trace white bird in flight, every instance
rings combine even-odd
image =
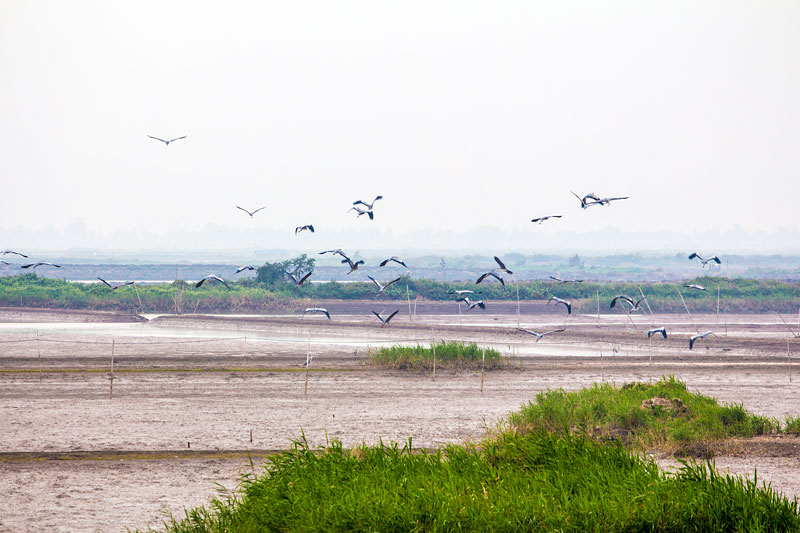
[[[557,282],[557,284],[574,283],[581,283],[585,281],[582,279],[577,279],[567,280],[557,277],[551,275],[550,278],[551,279]]]
[[[207,281],[215,281],[221,283],[227,287],[230,291],[231,288],[222,278],[216,275],[208,275],[200,280],[195,284],[195,288],[199,288]]]
[[[468,308],[467,307],[467,312],[475,308],[476,306],[483,310],[486,308],[484,303],[483,300],[476,301],[474,302],[470,301],[468,297],[465,296],[458,301],[463,301],[467,304]]]
[[[406,268],[408,268],[404,261],[396,256],[393,256],[383,261],[379,264],[380,267],[384,267],[390,261],[396,262]]]
[[[313,271],[310,271],[301,278],[300,277],[299,279],[297,275],[292,273],[286,272],[287,275],[292,279],[296,286],[302,286],[308,278],[312,275]]]
[[[696,258],[700,260],[704,268],[708,263],[713,261],[717,264],[721,264],[720,258],[716,255],[707,259],[705,259],[701,256],[695,252],[688,256],[689,260]]]
[[[531,222],[541,224],[545,221],[555,218],[562,218],[562,216],[560,215],[549,215],[547,216],[540,217],[532,219],[531,218]]]
[[[387,288],[394,283],[395,283],[403,278],[399,277],[388,282],[384,284],[382,284],[376,280],[372,277],[368,275],[367,277],[373,282],[378,289],[378,296],[380,296],[385,290]]]
[[[129,285],[133,285],[135,283],[132,281],[128,281],[121,283],[117,285],[113,285],[104,279],[99,277],[97,279],[101,281],[104,284],[112,291],[113,291],[121,287]]]
[[[20,256],[24,258],[28,258],[28,256],[24,254],[11,250],[4,250],[1,255],[14,254]]]
[[[27,269],[30,268],[34,268],[34,269],[40,266],[51,266],[55,268],[61,268],[61,266],[59,265],[47,262],[37,262],[35,263],[34,263],[23,265],[19,268]]]
[[[663,337],[665,339],[667,338],[667,334],[666,330],[664,326],[662,326],[662,327],[650,329],[647,333],[647,335],[649,340],[652,336],[652,335],[660,333]]]
[[[520,332],[521,331],[527,333],[536,337],[536,343],[540,340],[545,336],[551,334],[565,331],[565,328],[543,332],[541,333],[526,329],[518,328]]]
[[[707,290],[702,286],[694,284],[688,284],[683,286],[686,288],[703,291]]]
[[[556,302],[556,305],[561,304],[565,305],[566,308],[568,312],[568,314],[571,314],[571,302],[557,297],[553,296],[548,300],[547,305],[552,302]]]
[[[146,135],[151,138],[162,142],[166,144],[164,145],[167,146],[172,142],[182,139],[186,138],[188,135],[186,135],[168,140],[163,139],[149,135]]]
[[[367,211],[372,211],[375,202],[383,198],[380,194],[373,199],[372,203],[368,203],[361,200],[356,200],[358,201],[353,202],[353,206],[358,206],[359,204],[365,206],[367,209]]]
[[[490,276],[493,277],[498,280],[501,284],[501,285],[505,286],[504,279],[493,271],[490,272],[487,272],[483,274],[476,280],[476,284],[480,284],[485,279]]]
[[[707,332],[690,337],[689,344],[689,349],[691,350],[696,340],[700,339],[704,339],[708,336],[711,335],[717,336],[716,335],[713,331],[705,331]],[[708,349],[708,346],[705,347]]]
[[[375,312],[377,311],[372,311],[372,312],[382,323],[381,329],[382,328],[387,325],[392,318],[399,313],[399,309],[391,313],[388,317],[384,318],[381,313]]]
[[[306,308],[303,313],[303,316],[300,318],[304,318],[307,313],[320,313],[325,315],[330,321],[331,319],[330,314],[327,309],[323,308]]]
[[[248,214],[252,219],[254,215],[261,210],[265,209],[266,206],[263,206],[253,211],[252,212],[248,210],[237,205],[238,206],[234,206]]]
[[[299,226],[295,228],[295,234],[296,234],[305,230],[307,230],[314,234],[315,230],[314,227],[311,223],[307,225]]]
[[[255,270],[255,268],[253,266],[249,265],[243,265],[245,266],[241,266],[236,270],[235,274],[238,274],[246,270],[251,271]]]

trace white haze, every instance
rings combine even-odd
[[[8,1],[0,4],[0,147],[0,246],[25,248],[172,249],[278,248],[296,251],[337,247],[366,248],[554,250],[573,249],[797,251],[800,111],[800,2],[283,2],[74,2]],[[632,198],[582,211],[570,191]],[[369,200],[381,193],[373,222],[345,212],[355,199]],[[293,237],[293,227],[313,222],[319,232]],[[530,218],[559,213],[565,217],[536,227]],[[189,137],[166,147],[146,136]],[[251,219],[233,206],[268,208]]]

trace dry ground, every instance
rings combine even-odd
[[[119,531],[127,527],[158,527],[166,511],[181,515],[182,509],[203,503],[215,493],[215,483],[232,489],[250,450],[257,464],[269,450],[284,449],[303,431],[314,446],[336,438],[348,445],[413,438],[416,448],[480,438],[509,412],[547,388],[575,389],[603,380],[620,383],[674,374],[698,392],[744,405],[749,411],[779,418],[800,412],[800,363],[790,371],[790,356],[800,351],[800,342],[776,316],[684,316],[633,317],[633,326],[624,315],[578,316],[566,319],[567,331],[536,343],[534,338],[517,330],[516,305],[503,304],[507,314],[444,314],[442,306],[420,307],[412,322],[404,302],[383,302],[380,308],[404,310],[386,329],[370,314],[374,302],[350,302],[330,307],[333,319],[292,315],[156,317],[148,322],[131,322],[129,317],[53,311],[0,311],[0,479],[0,530],[17,531],[36,523],[36,529],[54,531]],[[376,346],[400,343],[429,343],[431,338],[474,341],[496,348],[514,359],[510,369],[486,374],[482,393],[479,372],[423,374],[380,370],[367,364],[367,352]],[[759,477],[792,496],[800,495],[800,439],[771,437],[729,448],[717,465],[750,476],[757,465]],[[521,327],[539,330],[565,326],[563,314],[535,305],[523,313]],[[689,352],[687,338],[697,330],[713,330],[719,335]],[[670,338],[648,342],[644,330],[666,324]],[[307,390],[302,364],[308,353],[313,356]],[[113,392],[110,377],[112,350],[114,358]],[[800,330],[796,321],[788,326]]]

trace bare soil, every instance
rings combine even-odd
[[[258,464],[270,450],[286,449],[303,432],[314,447],[336,438],[347,445],[412,439],[413,447],[435,447],[444,443],[480,439],[508,413],[548,388],[577,389],[597,381],[645,381],[673,373],[692,389],[726,402],[740,403],[751,412],[779,418],[797,414],[800,403],[800,364],[789,359],[800,351],[800,343],[776,317],[741,315],[723,317],[672,315],[633,318],[633,325],[624,315],[572,316],[566,319],[567,331],[545,337],[541,342],[517,329],[516,305],[509,314],[428,314],[409,317],[407,309],[385,328],[369,313],[375,302],[348,302],[328,320],[323,316],[161,316],[143,324],[55,310],[35,311],[20,317],[18,309],[0,312],[0,474],[0,531],[19,531],[35,521],[37,529],[57,531],[113,531],[160,526],[165,511],[181,515],[183,508],[202,504],[214,495],[217,482],[232,490],[241,466],[249,467],[248,451]],[[438,370],[436,375],[385,370],[369,365],[368,352],[378,346],[400,343],[429,343],[432,338],[471,341],[496,348],[513,359],[509,369],[485,373],[482,392],[480,372]],[[750,476],[757,465],[758,477],[792,497],[800,495],[798,438],[771,436],[751,441],[730,443],[717,453],[717,465]],[[524,314],[520,327],[539,331],[564,327],[564,314]],[[718,334],[688,350],[688,337],[697,331],[714,330]],[[645,331],[655,325],[666,325],[670,337],[648,340]],[[307,354],[313,357],[308,375],[302,367]],[[393,311],[393,302],[382,302],[381,307]]]

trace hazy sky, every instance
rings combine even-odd
[[[179,2],[53,2],[0,1],[0,226],[5,246],[26,247],[14,237],[16,229],[57,234],[65,248],[75,244],[70,227],[107,235],[164,234],[170,229],[200,232],[208,226],[263,230],[265,244],[270,234],[291,235],[295,226],[313,222],[325,247],[325,230],[341,235],[353,227],[376,235],[495,227],[529,236],[614,228],[643,231],[797,231],[800,190],[800,3],[795,1],[579,2]],[[582,211],[569,190],[632,199]],[[345,211],[355,199],[369,200],[382,193],[373,223]],[[565,217],[536,228],[529,219],[551,213]],[[268,207],[252,220],[233,206]],[[146,135],[168,138],[189,135],[167,147]],[[422,249],[446,244],[419,240]]]

